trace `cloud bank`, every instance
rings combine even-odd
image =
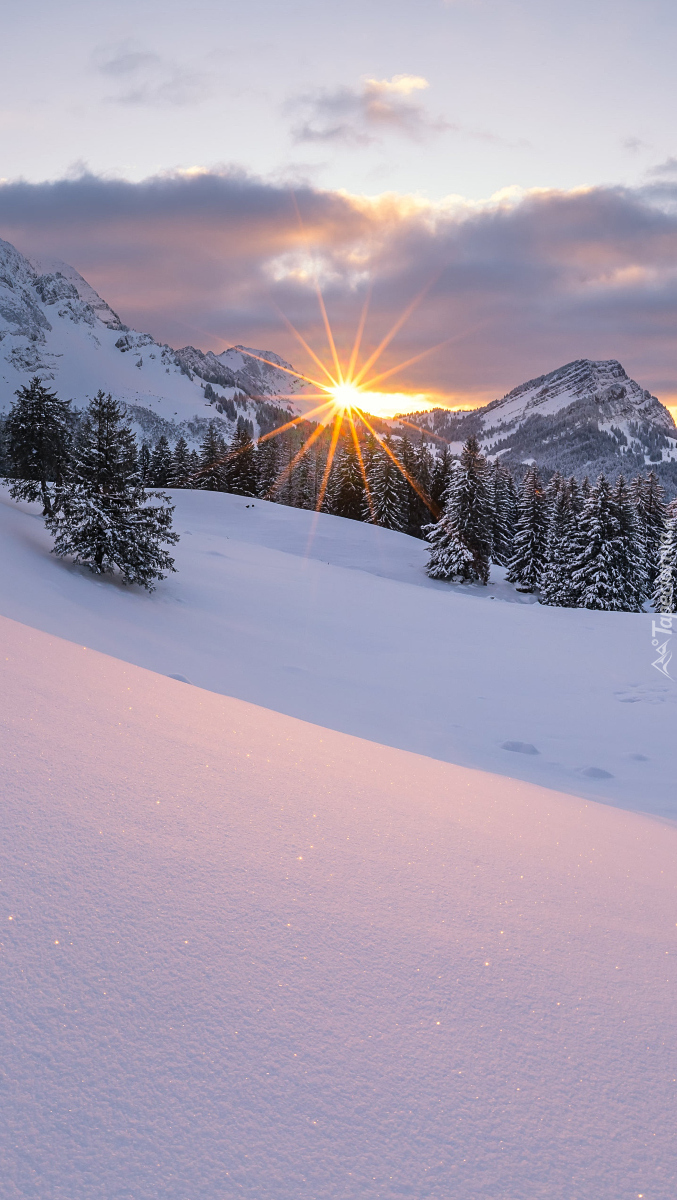
[[[633,376],[665,400],[677,399],[677,187],[663,178],[642,191],[614,188],[502,194],[481,205],[453,198],[437,205],[402,194],[361,197],[301,185],[294,190],[234,171],[195,172],[154,177],[139,184],[90,176],[40,184],[13,182],[0,186],[0,235],[25,252],[63,258],[75,265],[127,322],[175,346],[188,343],[218,350],[237,341],[277,350],[305,370],[311,363],[282,320],[282,312],[316,348],[326,346],[313,284],[318,277],[339,343],[348,349],[368,288],[372,298],[364,348],[376,345],[412,299],[424,292],[423,298],[384,356],[385,368],[443,342],[445,346],[389,379],[391,390],[435,393],[454,403],[478,403],[502,394],[516,384],[579,357],[619,358]]]

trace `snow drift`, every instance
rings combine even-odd
[[[69,1200],[271,1198],[532,1200],[594,1196],[599,1200],[673,1200],[677,1183],[674,1127],[676,1086],[675,863],[677,831],[655,820],[362,741],[186,685],[2,619],[3,957],[3,1194],[11,1200],[67,1196]]]

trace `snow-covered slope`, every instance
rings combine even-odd
[[[669,411],[656,398],[629,377],[618,361],[579,360],[518,386],[501,399],[470,413],[453,413],[441,409],[407,418],[451,442],[457,452],[470,432],[478,436],[486,452],[516,462],[535,461],[549,467],[581,474],[599,469],[641,469],[648,464],[665,463],[666,478],[677,477],[672,464],[677,462],[677,428]]]
[[[0,623],[0,708],[3,866],[0,1001],[3,1028],[0,1175],[6,1200],[235,1200],[584,1200],[673,1200],[677,1192],[677,1144],[674,1137],[677,1064],[676,830],[655,820],[372,744],[174,681],[3,619]]]
[[[151,336],[129,329],[75,269],[63,263],[38,260],[33,264],[8,243],[0,240],[0,412],[8,410],[16,389],[36,374],[53,385],[61,395],[82,407],[101,387],[129,405],[145,410],[176,425],[215,415],[215,405],[222,401],[239,400],[237,411],[257,428],[259,411],[256,398],[268,400],[300,390],[301,382],[281,368],[293,369],[282,358],[268,351],[251,352],[278,365],[271,367],[244,353],[244,347],[235,347],[217,356],[188,347],[178,351],[154,341]],[[289,409],[289,400],[280,398],[277,406]],[[205,383],[212,385],[212,396],[205,398]],[[184,424],[181,431],[191,438],[191,426]]]
[[[493,567],[491,587],[466,588],[429,580],[424,572],[426,545],[406,535],[331,516],[223,494],[177,491],[175,525],[182,538],[175,552],[179,571],[149,597],[55,560],[38,510],[15,506],[3,492],[0,515],[0,614],[167,675],[181,675],[199,686],[370,740],[626,807],[677,818],[673,744],[677,702],[677,684],[653,668],[652,615],[593,612],[542,607],[501,581],[502,570]]]

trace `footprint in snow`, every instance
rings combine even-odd
[[[186,684],[190,684],[191,682],[188,678],[181,674],[168,674],[167,678],[168,677],[175,680],[186,683]]]
[[[598,767],[591,766],[582,770],[582,774],[588,778],[601,780],[602,779],[609,779],[614,777],[610,772]]]
[[[500,745],[505,750],[530,755],[536,755],[540,753],[533,744],[519,741],[506,741]]]

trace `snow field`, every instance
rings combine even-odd
[[[405,535],[343,519],[225,494],[175,491],[178,574],[167,579],[151,597],[54,559],[37,507],[15,506],[3,492],[0,507],[0,560],[8,565],[0,581],[0,614],[167,675],[180,675],[198,686],[384,744],[674,819],[677,815],[673,750],[677,684],[652,668],[651,614],[603,613],[542,607],[503,582],[501,568],[493,568],[489,588],[434,583],[425,576],[426,546]]]
[[[0,1174],[7,1199],[231,1200],[459,1198],[477,1200],[673,1200],[676,1193],[676,829],[660,821],[350,737],[167,678],[3,618],[0,622],[3,829],[2,920],[3,1123]]]

